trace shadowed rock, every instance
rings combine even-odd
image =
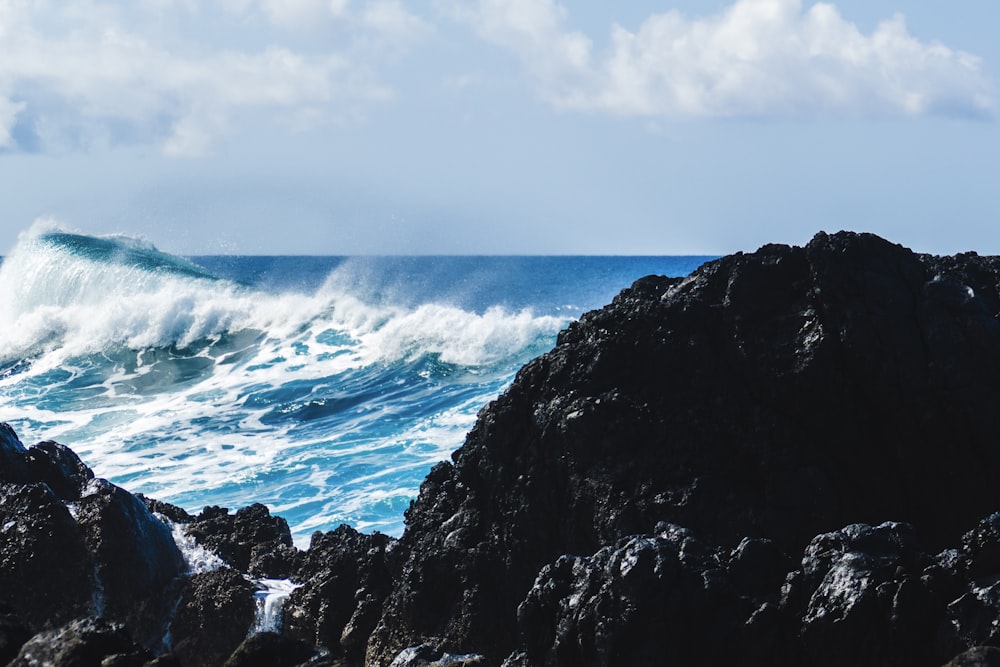
[[[223,667],[257,667],[265,665],[269,667],[295,667],[306,663],[315,656],[311,645],[290,639],[271,632],[264,632],[249,637],[243,641],[225,662]]]
[[[909,522],[931,550],[957,543],[962,531],[1000,507],[1000,488],[992,481],[1000,459],[1000,380],[1000,261],[971,254],[948,258],[919,255],[870,234],[819,234],[806,247],[768,246],[708,263],[685,279],[652,277],[640,280],[606,308],[586,314],[561,334],[556,349],[524,366],[508,391],[484,410],[463,447],[429,474],[408,514],[396,584],[368,648],[369,662],[386,665],[401,648],[436,641],[453,653],[480,651],[497,663],[516,646],[516,610],[542,566],[565,554],[591,554],[629,534],[648,533],[660,520],[692,528],[708,543],[733,550],[743,538],[766,538],[787,554],[798,554],[815,535],[856,523]]]
[[[239,573],[231,568],[222,568],[212,571],[192,575],[181,592],[181,598],[170,628],[174,654],[182,665],[196,667],[218,667],[239,646],[249,633],[255,618],[254,586]]]
[[[76,618],[98,612],[101,602],[95,560],[89,550],[82,531],[63,502],[59,500],[47,485],[38,483],[25,485],[0,483],[0,600],[8,605],[36,632],[48,625],[57,626]]]
[[[142,666],[151,656],[143,649],[136,646],[122,626],[89,619],[80,619],[59,629],[40,633],[26,643],[16,658],[10,663],[10,667],[35,667],[41,665],[57,667],[88,667],[101,665]]]
[[[96,564],[101,585],[101,616],[126,623],[139,642],[151,648],[158,648],[167,630],[167,620],[176,599],[179,579],[185,568],[185,564],[168,528],[151,514],[142,502],[126,491],[104,480],[93,480],[79,504],[77,519]]]
[[[291,594],[284,607],[285,627],[289,635],[326,648],[335,656],[346,656],[357,664],[362,663],[368,638],[381,616],[383,601],[392,586],[387,563],[387,550],[394,541],[382,534],[364,535],[343,524],[334,531],[313,534],[309,548],[297,558],[295,578],[304,584]]]

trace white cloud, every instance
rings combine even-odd
[[[313,27],[320,23],[341,17],[345,14],[347,3],[342,0],[338,1],[324,0],[260,0],[260,6],[263,11],[274,24],[287,28],[300,29]]]
[[[565,28],[567,10],[552,0],[477,0],[473,4],[451,3],[452,15],[471,24],[481,37],[519,55],[548,101],[559,108],[651,117],[717,117],[914,116],[930,114],[989,115],[993,108],[993,92],[975,56],[932,42],[923,42],[910,35],[901,14],[888,19],[867,35],[841,16],[833,4],[817,3],[804,10],[801,0],[738,0],[719,14],[691,19],[676,11],[651,16],[634,31],[614,24],[607,50],[598,56],[588,36]]]
[[[412,39],[424,36],[431,28],[425,21],[407,11],[399,0],[369,0],[362,15],[362,20],[365,26],[392,40],[396,43],[404,43]]]
[[[4,148],[11,147],[14,143],[12,133],[18,114],[24,109],[25,104],[22,102],[13,102],[0,96],[0,148]]]
[[[552,0],[480,0],[471,4],[455,0],[439,0],[438,5],[455,18],[472,24],[479,35],[488,41],[510,48],[523,58],[535,76],[549,84],[557,85],[588,69],[590,62],[591,40],[581,33],[564,31],[561,27],[568,15],[567,10]]]
[[[305,21],[312,11],[333,17],[348,10],[345,0],[260,0],[260,5],[232,0],[218,9],[164,0],[152,0],[133,6],[101,0],[68,4],[23,0],[0,4],[0,147],[15,149],[17,137],[30,136],[37,148],[79,148],[98,143],[121,141],[157,142],[171,155],[203,155],[234,131],[243,115],[263,114],[292,128],[357,116],[359,109],[390,99],[393,94],[373,73],[380,62],[365,46],[373,35],[382,36],[383,26],[367,26],[359,16],[332,47],[302,49],[288,32],[296,21]],[[416,29],[400,6],[395,8],[390,27],[400,32]],[[153,11],[162,21],[148,21]],[[273,13],[258,21],[265,9]]]

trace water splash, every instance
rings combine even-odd
[[[250,634],[257,634],[263,632],[272,632],[277,633],[281,631],[282,611],[283,605],[288,596],[302,584],[295,584],[286,579],[281,580],[275,579],[261,579],[254,582],[259,586],[259,590],[255,593],[256,609],[255,622]]]
[[[7,324],[0,332],[0,413],[25,436],[68,443],[97,474],[127,488],[198,512],[207,503],[236,507],[259,501],[288,518],[298,544],[305,544],[314,529],[331,529],[341,522],[397,535],[402,529],[402,514],[429,466],[449,455],[460,443],[482,405],[499,392],[524,361],[548,348],[567,319],[493,307],[477,312],[433,301],[407,305],[381,300],[369,302],[347,291],[336,272],[312,291],[289,289],[270,291],[220,277],[145,244],[120,237],[88,237],[47,229],[26,235],[0,267],[0,316]]]

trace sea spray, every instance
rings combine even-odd
[[[250,634],[264,632],[281,632],[281,618],[283,604],[289,595],[301,586],[286,579],[260,579],[253,582],[260,588],[255,594],[256,610],[256,620]]]
[[[0,268],[0,414],[28,439],[53,439],[70,445],[97,474],[125,487],[197,512],[208,504],[237,508],[259,501],[288,520],[297,544],[304,546],[314,530],[331,530],[341,523],[398,536],[403,529],[403,513],[430,467],[458,448],[480,409],[506,386],[522,364],[551,347],[559,330],[580,312],[564,304],[598,305],[650,265],[633,260],[546,258],[175,258],[144,243],[121,237],[87,237],[49,228],[27,232]],[[620,273],[609,278],[606,267],[621,265]]]

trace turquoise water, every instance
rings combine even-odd
[[[460,446],[478,411],[504,389],[524,362],[551,348],[560,329],[584,311],[601,306],[636,278],[653,273],[684,276],[708,257],[174,257],[133,239],[51,231],[26,234],[0,267],[0,313],[7,325],[0,334],[0,420],[11,423],[26,443],[50,438],[71,446],[97,474],[125,487],[197,511],[209,503],[235,508],[260,501],[287,518],[298,543],[305,543],[313,530],[329,530],[342,523],[396,535],[402,531],[402,515],[430,467]]]

